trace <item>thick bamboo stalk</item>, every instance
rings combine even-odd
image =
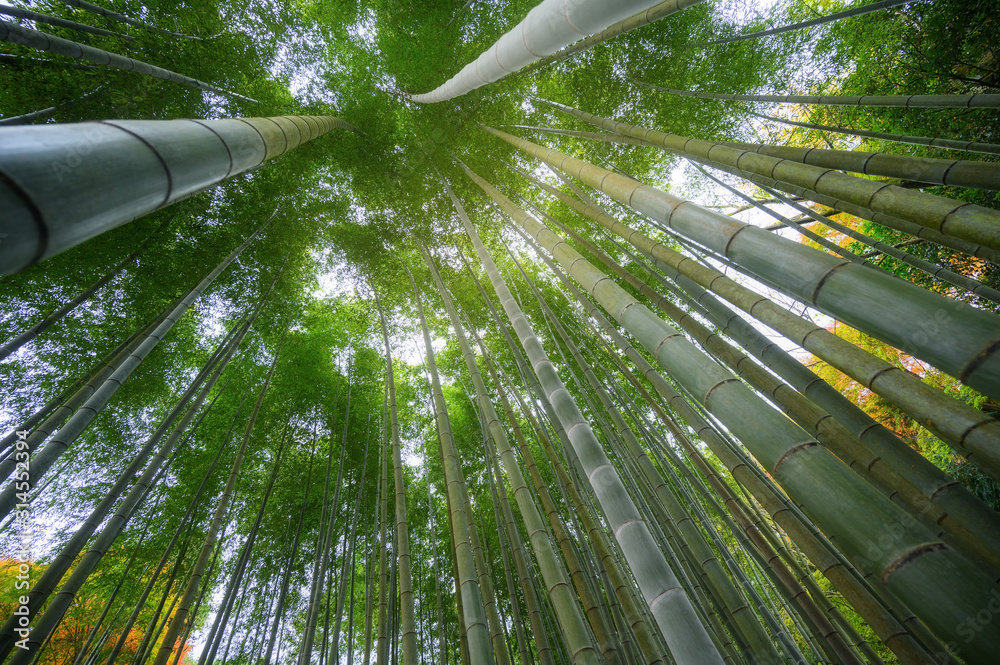
[[[718,93],[672,89],[645,83],[637,82],[659,91],[678,96],[696,97],[702,99],[760,102],[792,103],[826,105],[918,108],[1000,108],[1000,94],[988,94],[984,93],[945,95],[897,95],[863,96],[811,95],[755,95]]]
[[[751,488],[754,496],[766,506],[773,520],[804,550],[811,561],[843,594],[886,644],[905,664],[926,663],[927,654],[913,638],[885,609],[814,536],[794,511],[780,501],[763,479],[752,471],[753,467],[735,454],[707,421],[663,379],[659,373],[617,330],[560,270],[556,274],[562,284],[577,300],[598,326],[636,366],[667,404],[677,412],[720,459],[736,480]]]
[[[134,37],[121,33],[115,32],[76,22],[51,16],[17,7],[0,4],[0,14],[33,21],[37,23],[43,23],[76,31],[102,36],[113,36],[134,42]]]
[[[882,212],[957,238],[1000,250],[1000,211],[892,185],[875,182],[830,169],[764,155],[714,142],[688,138],[618,122],[590,114],[554,102],[544,102],[557,109],[599,127],[654,143],[663,148],[715,161],[804,187]]]
[[[562,0],[542,0],[526,17],[511,30],[503,35],[486,51],[443,84],[424,94],[400,93],[417,103],[432,103],[445,101],[465,94],[499,79],[547,56],[555,53],[566,46],[657,4],[657,0],[621,0],[615,3],[607,3],[600,0],[579,0],[569,4]]]
[[[991,365],[1000,366],[1000,346],[990,340],[998,336],[995,316],[905,282],[893,276],[844,263],[821,252],[672,197],[660,191],[576,159],[495,130],[489,130],[508,142],[653,217],[685,236],[724,250],[725,254],[753,266],[755,274],[790,287],[818,308],[957,376],[986,393],[1000,393],[1000,370],[992,375]],[[597,221],[639,247],[683,272],[824,359],[832,358],[831,350],[841,359],[830,363],[899,406],[986,471],[1000,474],[1000,449],[994,444],[1000,434],[1000,422],[931,388],[895,366],[869,355],[828,331],[774,306],[771,302],[705,266],[701,266],[611,218],[594,213]],[[933,338],[925,332],[913,333],[914,324],[933,321]]]
[[[226,257],[210,272],[172,309],[168,315],[111,374],[80,408],[46,443],[32,458],[29,484],[37,482],[53,464],[90,424],[130,375],[189,308],[215,280],[270,223],[272,216]],[[17,483],[11,483],[0,494],[0,517],[12,511],[17,502]]]
[[[774,403],[801,427],[813,435],[860,475],[919,518],[941,538],[943,534],[948,541],[986,562],[988,566],[1000,571],[1000,552],[980,538],[994,539],[990,528],[979,534],[970,531],[934,502],[934,493],[926,494],[921,487],[870,451],[840,423],[804,396],[772,375],[746,355],[726,342],[706,326],[626,270],[600,249],[555,220],[551,220],[620,277],[641,293],[692,336],[705,349]],[[934,484],[935,492],[955,482],[951,479]],[[988,516],[988,509],[973,514]],[[946,527],[947,533],[941,531],[938,525]],[[999,526],[994,514],[994,529]],[[942,473],[936,473],[939,477],[948,478]]]
[[[693,45],[697,47],[726,44],[751,39],[764,37],[821,25],[843,19],[862,15],[877,11],[885,10],[911,2],[913,0],[880,0],[872,3],[854,7],[828,15],[775,28],[741,35],[734,37],[709,41]]]
[[[817,148],[725,142],[724,145],[786,160],[796,161],[813,166],[929,184],[995,190],[1000,189],[1000,166],[997,162],[946,159],[853,150],[849,151]]]
[[[803,187],[739,169],[719,162],[690,155],[683,155],[687,159],[738,175],[759,185],[777,188],[804,199],[816,202],[857,217],[872,221],[887,227],[991,262],[1000,264],[1000,251],[947,235],[935,230],[886,213],[874,211],[867,207],[859,205]],[[559,134],[609,142],[656,147],[663,147],[654,143],[619,134],[591,132],[519,125],[515,127],[552,134]]]
[[[520,70],[519,73],[525,74],[565,60],[596,45],[612,39],[620,35],[645,26],[660,19],[701,3],[705,0],[667,0],[634,15],[582,40],[575,42],[553,54],[545,57]]]
[[[959,627],[995,590],[989,578],[861,480],[842,462],[788,421],[783,419],[731,375],[708,359],[700,363],[698,350],[600,272],[553,233],[511,205],[510,214],[611,313],[631,332],[683,386],[688,384],[700,402],[742,440],[783,487],[851,556],[877,575],[880,582],[910,605],[925,622],[947,639],[956,640]],[[1000,637],[1000,630],[996,637],[984,636],[983,642],[968,644],[961,652],[966,660],[988,662],[986,644]],[[871,522],[847,525],[839,514],[840,510],[855,517],[862,514],[874,517]],[[877,541],[889,527],[896,536],[890,544]],[[931,596],[949,598],[947,611],[936,601],[930,601]]]
[[[508,289],[473,227],[466,222],[466,229],[529,358],[548,399],[552,402],[598,498],[608,515],[609,524],[623,550],[644,597],[659,626],[678,665],[693,663],[723,663],[722,659],[661,551],[657,547],[650,531],[590,427],[567,391],[540,343]]]
[[[381,438],[379,498],[379,558],[378,585],[378,631],[376,641],[376,665],[386,665],[388,651],[387,647],[388,591],[388,526],[388,455],[389,445],[388,384],[385,385]]]
[[[468,370],[472,378],[479,406],[483,411],[487,430],[497,450],[514,492],[514,497],[525,524],[542,579],[550,596],[557,619],[575,663],[597,663],[601,660],[592,645],[577,599],[573,596],[570,578],[565,567],[555,553],[549,540],[541,518],[493,405],[487,398],[487,389],[476,364],[473,352],[449,294],[430,255],[424,251],[424,256],[455,332]],[[465,216],[464,210],[445,180],[444,186],[460,216]],[[605,656],[619,657],[614,652]]]
[[[471,665],[489,665],[494,662],[491,644],[491,632],[487,622],[484,603],[477,578],[476,564],[470,540],[470,519],[466,512],[459,487],[464,481],[443,394],[438,376],[430,335],[425,319],[422,301],[415,282],[407,269],[421,322],[426,350],[426,362],[430,376],[435,409],[435,421],[437,425],[449,502],[451,532],[454,538],[455,560],[458,575],[456,581],[459,586]]]
[[[15,273],[106,231],[203,190],[341,126],[349,129],[349,124],[331,116],[284,116],[272,118],[253,118],[214,120],[131,120],[42,125],[26,127],[0,127],[0,205],[5,211],[0,228],[7,236],[0,248],[0,272]]]
[[[939,138],[934,138],[846,128],[842,127],[795,121],[751,112],[755,117],[788,125],[821,131],[838,133],[855,136],[915,145],[921,145],[946,149],[989,154],[1000,154],[1000,144],[996,144]]]
[[[252,431],[272,378],[279,358],[284,336],[282,336],[248,423],[225,486],[219,497],[207,535],[184,588],[180,602],[171,617],[163,639],[154,659],[153,665],[165,665],[177,649],[178,655],[183,648],[183,641],[178,641],[186,627],[195,625],[196,612],[191,612],[191,606],[197,594],[209,557],[216,546],[220,526],[227,513],[237,478],[241,470]]]
[[[542,310],[568,349],[600,401],[600,405],[611,419],[613,427],[608,428],[609,439],[620,440],[628,457],[653,493],[654,500],[647,500],[655,515],[662,510],[661,520],[666,519],[676,531],[678,542],[690,551],[690,559],[703,578],[730,613],[737,628],[749,644],[756,659],[762,663],[780,663],[782,659],[772,644],[771,639],[753,612],[747,600],[733,583],[725,569],[649,459],[638,440],[608,396],[593,370],[583,357],[578,348],[532,283],[528,281]],[[799,654],[792,652],[787,655],[793,659]]]
[[[386,373],[390,410],[390,427],[393,451],[393,471],[395,495],[395,512],[397,543],[397,554],[400,578],[400,598],[403,654],[403,665],[417,665],[417,652],[413,587],[412,582],[406,501],[402,465],[402,457],[392,359],[387,325],[380,301],[376,292],[376,301],[380,319],[386,359]]]
[[[84,0],[58,0],[65,4],[74,7],[117,21],[121,23],[163,34],[185,39],[202,41],[201,37],[185,34],[142,23],[119,13],[114,12],[88,2]]]

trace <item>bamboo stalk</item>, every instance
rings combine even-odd
[[[6,212],[0,221],[0,233],[8,234],[0,248],[0,272],[17,272],[99,234],[203,190],[247,170],[338,127],[349,128],[348,124],[331,116],[284,116],[272,118],[253,118],[214,120],[131,120],[41,125],[25,127],[0,127],[0,199]]]
[[[121,33],[115,32],[76,22],[47,15],[18,7],[0,4],[0,14],[33,21],[37,23],[43,23],[76,31],[102,36],[112,36],[127,40],[134,41],[134,37]]]
[[[757,95],[717,93],[672,89],[641,82],[637,83],[671,95],[721,100],[740,101],[792,103],[826,105],[919,108],[1000,108],[1000,94],[990,94],[922,95],[843,96],[831,95]]]
[[[83,0],[58,0],[65,4],[132,26],[163,34],[185,39],[202,41],[201,37],[194,36],[172,31],[142,23],[121,14],[106,9]]]

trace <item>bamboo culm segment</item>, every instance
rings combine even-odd
[[[564,0],[544,0],[529,12],[525,18],[511,30],[503,35],[485,52],[442,85],[426,93],[416,94],[403,93],[411,100],[420,103],[430,103],[446,101],[498,80],[576,41],[657,4],[656,0],[620,0],[614,3],[608,3],[601,0],[577,0],[571,3]]]
[[[142,23],[119,13],[111,11],[83,0],[59,0],[60,2],[125,24],[163,34],[186,39],[202,41],[201,37],[185,34]]]
[[[670,374],[733,432],[792,497],[853,559],[865,561],[864,568],[877,574],[880,582],[901,598],[940,636],[966,644],[960,655],[971,663],[989,663],[1000,635],[1000,627],[987,628],[970,642],[958,629],[998,593],[996,583],[857,476],[842,461],[769,406],[736,379],[601,272],[553,232],[500,195],[495,200],[627,330],[635,336]],[[866,515],[866,528],[858,529],[857,515]],[[881,538],[890,532],[895,538]]]
[[[37,23],[43,23],[76,31],[102,36],[113,36],[132,41],[135,37],[68,20],[55,17],[21,8],[0,4],[0,14],[33,21]]]
[[[755,95],[716,93],[674,89],[638,82],[651,88],[673,95],[719,100],[850,106],[873,106],[917,108],[1000,108],[1000,94],[920,95],[847,96],[829,95]]]
[[[679,583],[616,471],[555,369],[499,273],[494,263],[471,224],[466,224],[466,231],[470,237],[548,399],[552,403],[599,501],[607,514],[609,524],[623,551],[642,593],[678,665],[694,663],[712,663],[722,665],[723,660],[698,616],[691,601]],[[463,165],[468,175],[478,183],[484,182]]]
[[[598,127],[655,144],[670,151],[716,161],[748,171],[810,189],[891,215],[955,238],[994,249],[1000,249],[1000,211],[968,203],[857,177],[835,170],[765,155],[715,142],[689,138],[608,119],[553,102],[545,101],[550,106]]]
[[[1000,334],[994,315],[928,291],[890,275],[858,266],[674,197],[628,178],[491,128],[491,133],[558,169],[575,176],[686,237],[719,251],[760,277],[806,299],[813,306],[946,371],[987,394],[1000,395],[1000,346],[995,342]],[[1000,452],[996,445],[1000,424],[973,408],[933,391],[916,379],[829,333],[797,317],[793,320],[772,308],[774,315],[787,323],[778,326],[788,338],[821,357],[835,346],[853,358],[854,370],[843,370],[875,392],[892,392],[888,398],[902,407],[986,471],[1000,474]],[[707,268],[697,266],[685,257],[684,262],[714,275],[702,286],[715,290],[716,282],[725,283],[728,298],[730,282],[747,304],[733,303],[759,317],[757,303],[766,300]],[[611,218],[599,221],[635,244],[639,238],[647,251],[671,251]],[[933,336],[913,328],[922,326],[934,332]],[[938,415],[921,417],[930,408]]]
[[[104,232],[201,191],[339,127],[349,129],[350,125],[333,116],[283,116],[271,118],[250,118],[215,120],[126,120],[0,128],[0,208],[5,212],[0,221],[0,233],[8,234],[0,246],[0,273],[17,272]]]

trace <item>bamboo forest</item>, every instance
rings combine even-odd
[[[0,664],[29,665],[993,665],[1000,656],[1000,0],[0,0]]]

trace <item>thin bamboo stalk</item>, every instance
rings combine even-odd
[[[989,154],[1000,154],[1000,144],[965,141],[950,139],[925,137],[855,129],[796,121],[750,112],[755,117],[788,125],[821,131],[840,133],[853,136],[917,145],[922,145],[946,149]]]
[[[76,31],[102,36],[112,36],[134,42],[134,36],[103,29],[80,23],[17,7],[0,4],[0,14],[33,21],[37,23],[43,23]]]
[[[720,100],[762,102],[794,103],[824,105],[921,108],[1000,108],[1000,94],[988,94],[984,93],[945,95],[897,95],[863,96],[811,95],[754,95],[717,93],[674,89],[638,82],[640,84],[671,95]]]
[[[185,39],[202,41],[201,37],[185,34],[142,23],[124,15],[106,9],[97,5],[81,0],[58,0],[65,4],[74,7],[132,26],[163,34]]]

